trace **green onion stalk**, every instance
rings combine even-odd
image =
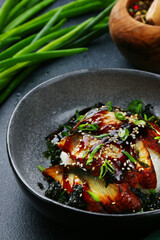
[[[87,50],[86,46],[95,39],[108,32],[108,28],[109,14],[116,1],[110,0],[95,0],[94,2],[90,0],[78,0],[61,6],[57,8],[55,8],[40,16],[28,21],[25,17],[30,15],[31,6],[33,4],[32,11],[36,6],[40,6],[39,0],[33,0],[31,5],[26,5],[27,9],[23,16],[22,12],[18,15],[19,4],[23,2],[24,6],[27,3],[26,0],[21,0],[17,5],[10,13],[10,20],[14,14],[17,17],[3,27],[3,32],[0,36],[1,48],[5,41],[11,39],[10,43],[18,37],[17,42],[4,50],[0,55],[0,104],[2,104],[5,100],[19,85],[31,73],[43,62],[48,60],[71,55],[81,53]],[[103,9],[96,17],[92,17],[78,25],[60,29],[64,24],[67,18],[77,16],[86,13]],[[49,4],[49,0],[42,1]],[[24,21],[21,21],[24,15]],[[9,30],[5,32],[7,28]]]
[[[27,32],[32,32],[32,33],[40,30],[40,28],[44,27],[44,26],[57,11],[61,8],[62,10],[58,20],[60,20],[63,18],[70,18],[81,15],[87,13],[95,11],[101,10],[104,8],[104,4],[103,1],[95,0],[94,2],[90,0],[76,0],[78,1],[71,2],[60,7],[55,8],[42,15],[27,22],[11,29],[9,26],[10,30],[6,26],[7,30],[3,30],[3,34],[0,35],[0,40],[1,42],[8,38],[8,37],[19,36],[27,36],[25,35],[29,33]]]

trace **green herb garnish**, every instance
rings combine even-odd
[[[108,101],[106,105],[108,110],[108,111],[112,111],[113,107],[112,109],[112,102],[110,101]]]
[[[80,124],[78,127],[79,130],[86,131],[97,131],[99,127],[97,124],[91,124],[85,123],[87,124]]]
[[[126,127],[125,129],[120,128],[118,132],[118,134],[121,140],[123,141],[127,140],[127,139],[129,135],[129,131]]]
[[[72,130],[72,127],[69,125],[61,125],[59,126],[65,129],[61,132],[62,137],[68,136]]]
[[[78,122],[84,117],[84,115],[80,115],[78,110],[76,110],[76,118]]]
[[[139,114],[137,115],[141,116],[142,110],[142,101],[140,100],[136,100],[131,102],[130,101],[129,107],[128,105],[127,111],[131,111],[132,114]]]
[[[106,175],[107,171],[107,170],[111,172],[113,175],[115,172],[115,170],[113,166],[109,163],[107,159],[106,159],[103,165],[101,166],[100,170],[100,174],[99,179],[101,179]]]
[[[148,118],[146,114],[144,114],[144,120],[148,122],[154,121],[156,119],[156,115],[155,117],[154,115]]]
[[[39,165],[37,165],[38,170],[42,172],[45,170],[45,167],[43,167]]]
[[[151,195],[155,195],[156,194],[156,190],[154,189],[149,189],[149,191]]]
[[[92,163],[94,155],[98,152],[98,151],[104,144],[103,143],[98,145],[93,149],[93,150],[90,155],[88,160],[87,161],[86,165],[90,165],[88,164]]]
[[[96,138],[101,138],[109,136],[111,134],[105,133],[100,135],[94,136]]]
[[[118,112],[117,113],[116,111],[115,116],[118,120],[122,121],[126,120],[126,119],[122,113]]]
[[[90,191],[87,191],[87,192],[94,201],[99,202],[101,201],[98,196],[94,193]]]
[[[126,151],[122,151],[122,153],[126,155],[130,160],[131,162],[135,163],[136,161],[131,154]]]

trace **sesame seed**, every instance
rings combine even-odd
[[[60,171],[56,171],[56,174],[60,173],[58,172]]]
[[[139,172],[144,170],[144,168],[139,168],[138,170]]]
[[[112,205],[115,205],[115,202],[112,202]]]

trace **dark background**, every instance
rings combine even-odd
[[[96,68],[134,68],[119,52],[113,43],[108,33],[89,46],[89,51],[81,54],[53,61],[42,66],[29,77],[20,86],[0,108],[0,240],[33,240],[37,239],[40,240],[79,239],[114,239],[118,237],[119,232],[116,231],[116,226],[113,226],[113,229],[101,229],[94,229],[78,226],[76,228],[72,226],[72,221],[68,227],[54,222],[51,222],[39,213],[26,198],[21,191],[16,181],[8,160],[6,148],[6,132],[9,119],[16,105],[25,94],[34,87],[43,82],[58,75],[76,70]],[[152,231],[144,229],[136,237],[136,239],[141,239],[147,235]],[[69,25],[80,23],[84,18],[80,17],[69,21]],[[52,7],[67,3],[70,1],[63,0],[55,2]],[[121,234],[121,238],[123,238],[123,232],[125,232],[125,228],[120,230]],[[5,0],[0,0],[0,6],[4,1]],[[127,237],[131,239],[132,233]]]

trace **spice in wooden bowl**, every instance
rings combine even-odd
[[[151,5],[153,1],[154,0],[141,0],[139,1],[138,1],[132,4],[132,5],[128,10],[128,11],[132,17],[141,22],[147,24],[145,23],[149,23],[146,20],[146,16],[147,12]]]

